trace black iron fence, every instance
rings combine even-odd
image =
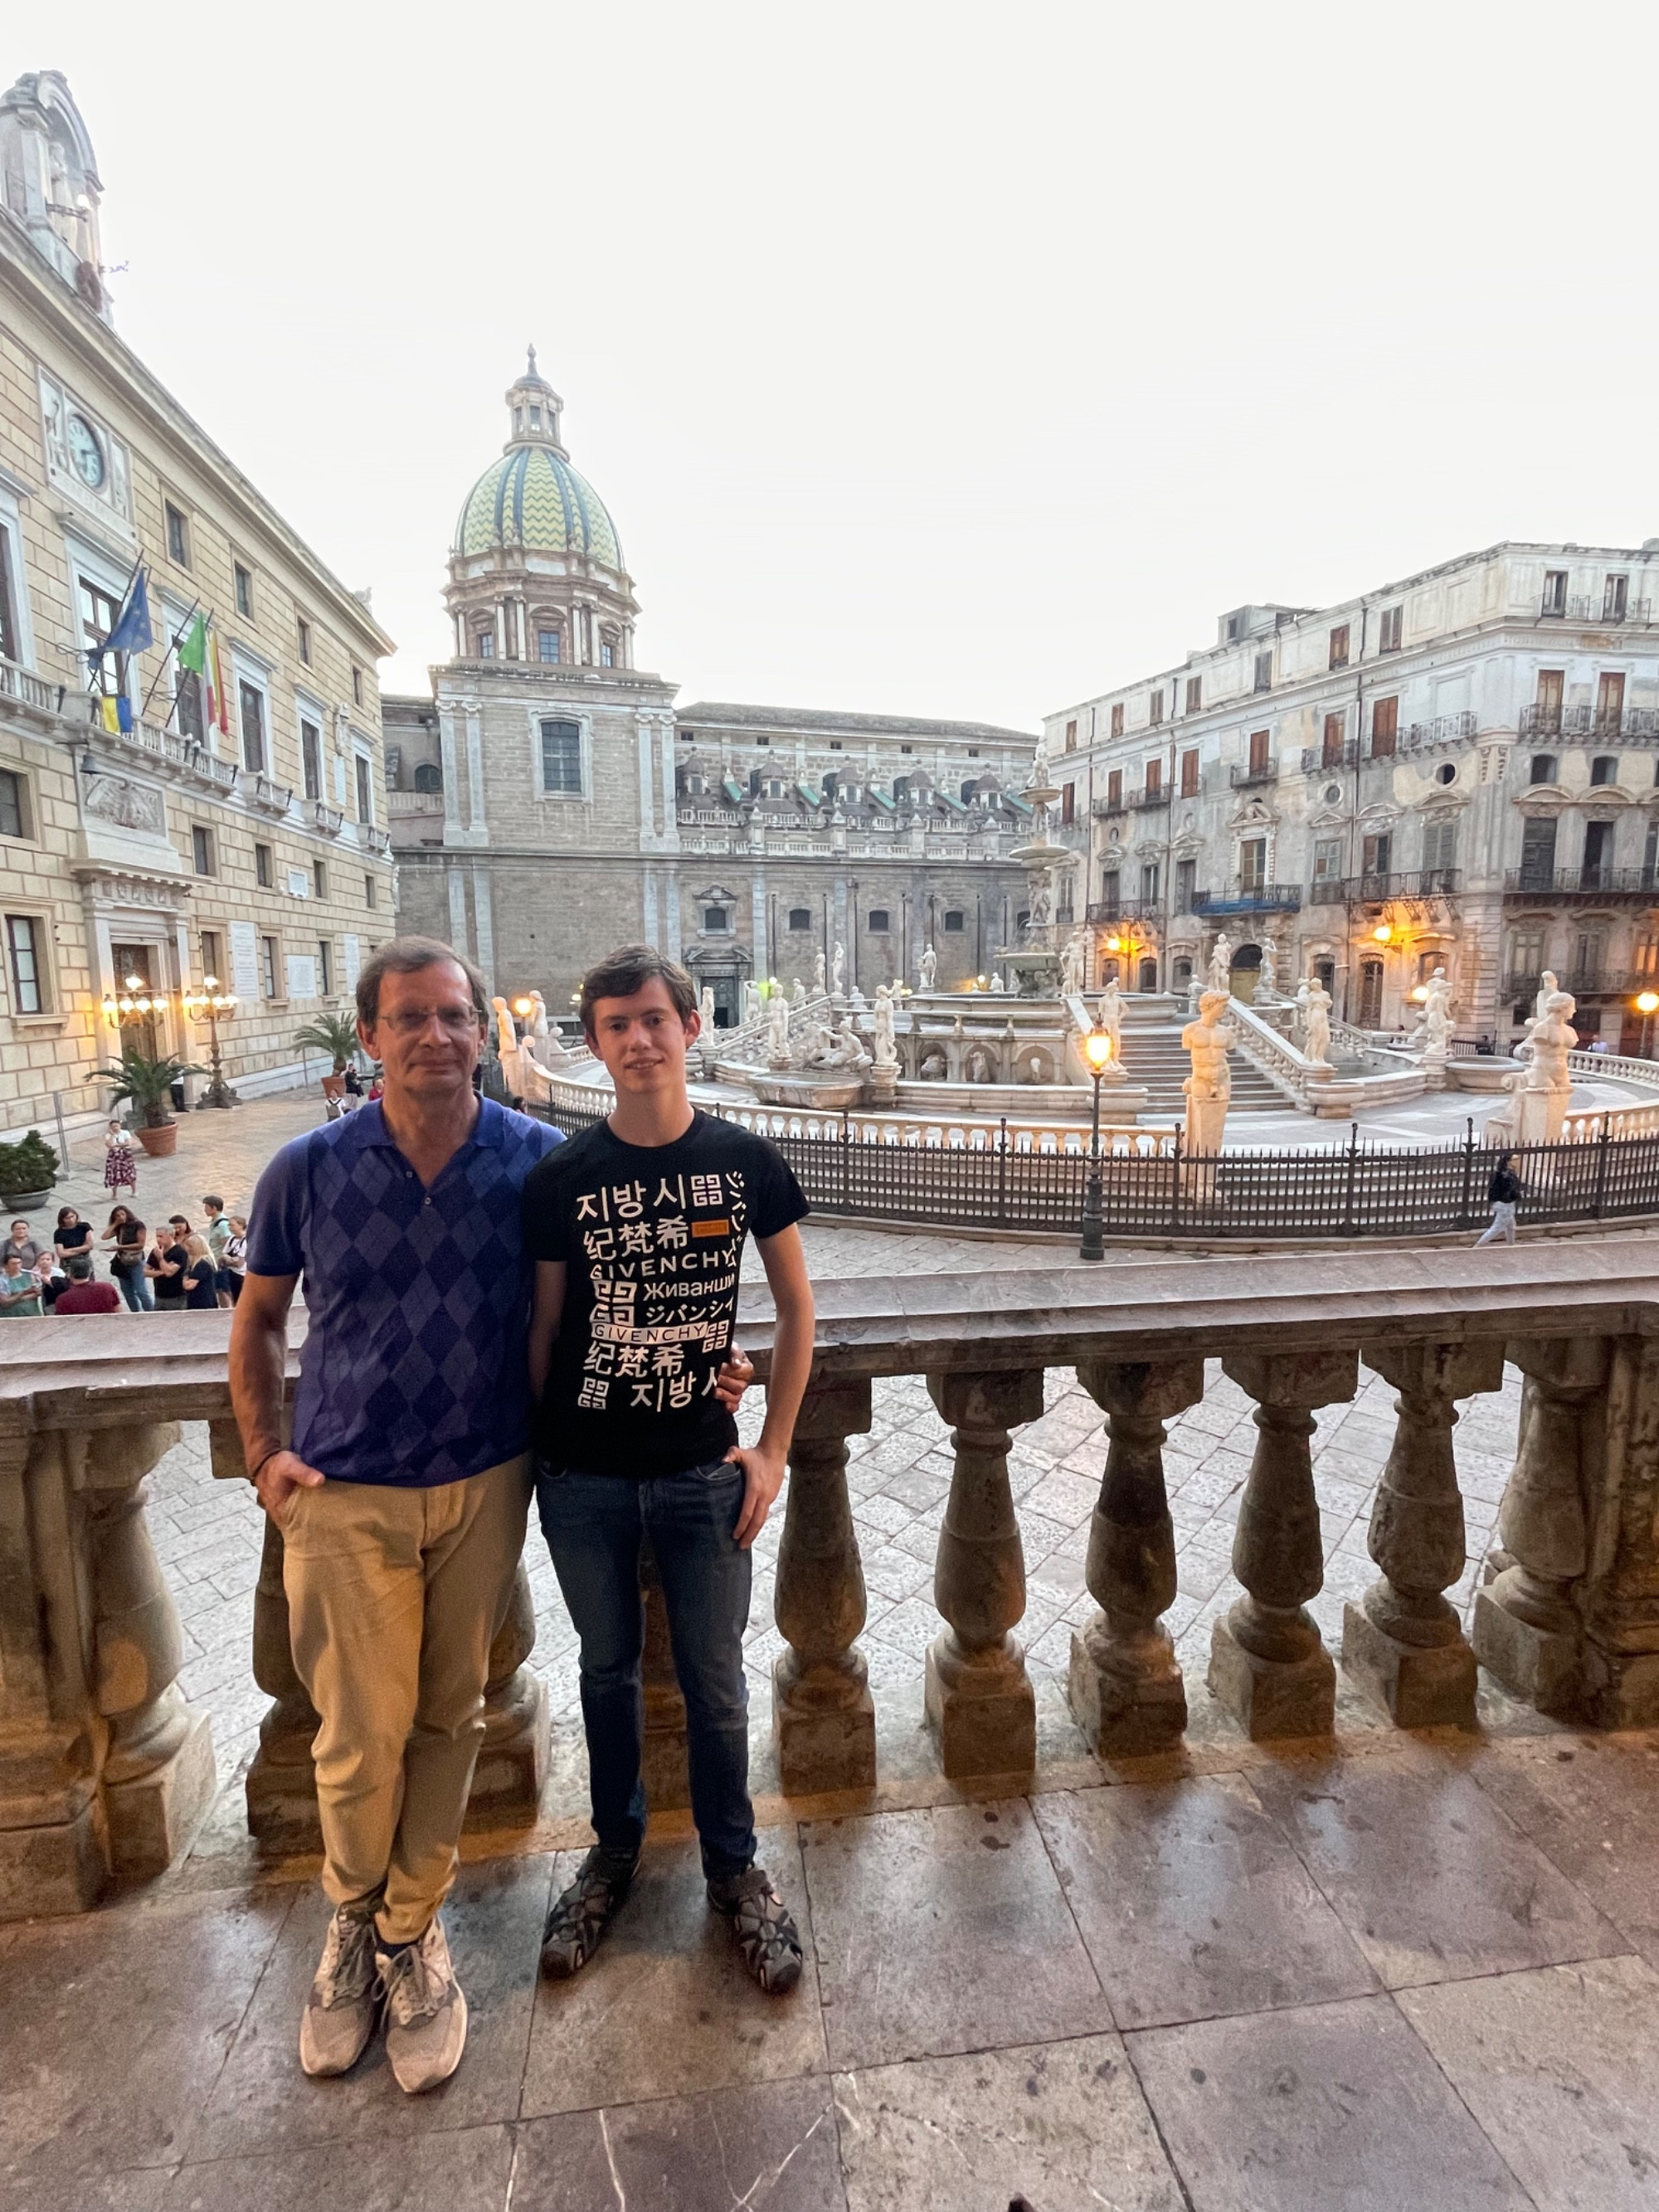
[[[1227,1240],[1405,1237],[1477,1229],[1491,1217],[1487,1188],[1502,1155],[1469,1131],[1462,1145],[1410,1152],[1360,1144],[1357,1127],[1348,1146],[1196,1155],[1170,1146],[1133,1152],[1104,1152],[1099,1163],[1107,1236]],[[788,1133],[791,1115],[744,1112],[738,1119],[763,1127],[792,1167],[816,1213],[832,1218],[1077,1236],[1092,1164],[1086,1153],[1028,1149],[1005,1121],[985,1143],[950,1146],[878,1140],[872,1126],[843,1121],[839,1134]],[[1514,1150],[1510,1162],[1524,1188],[1517,1215],[1523,1224],[1620,1219],[1659,1213],[1659,1133],[1618,1138],[1604,1133],[1592,1140]],[[591,1112],[556,1105],[545,1115],[569,1133],[588,1126],[606,1110],[602,1099]]]

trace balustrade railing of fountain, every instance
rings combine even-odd
[[[772,1729],[787,1795],[869,1790],[880,1773],[875,1705],[859,1641],[867,1602],[847,1476],[849,1441],[871,1430],[876,1382],[920,1374],[948,1431],[954,1469],[934,1559],[939,1629],[918,1668],[944,1772],[959,1780],[1028,1772],[1037,1756],[1034,1688],[1018,1632],[1025,1607],[1024,1557],[1008,1460],[1017,1431],[1043,1413],[1046,1370],[1073,1370],[1106,1416],[1085,1574],[1097,1610],[1073,1632],[1066,1685],[1072,1713],[1090,1747],[1106,1760],[1178,1749],[1188,1725],[1188,1691],[1164,1617],[1176,1595],[1176,1546],[1162,1461],[1167,1424],[1202,1401],[1210,1362],[1255,1401],[1257,1436],[1231,1551],[1241,1595],[1213,1627],[1206,1680],[1216,1702],[1251,1739],[1321,1739],[1334,1729],[1337,1666],[1401,1727],[1476,1725],[1477,1659],[1516,1696],[1583,1726],[1659,1722],[1659,1238],[1644,1237],[1596,1247],[1334,1259],[1314,1273],[1295,1257],[957,1276],[923,1273],[819,1284],[817,1353],[792,1448],[775,1577]],[[126,1316],[35,1322],[0,1340],[0,1917],[83,1908],[114,1874],[154,1875],[185,1849],[216,1788],[208,1717],[179,1696],[183,1634],[145,1523],[145,1479],[190,1420],[209,1423],[215,1474],[244,1473],[224,1376],[229,1315],[190,1315],[167,1325]],[[1339,1652],[1328,1650],[1307,1608],[1323,1587],[1324,1563],[1310,1444],[1320,1409],[1352,1399],[1365,1369],[1395,1387],[1396,1425],[1370,1522],[1376,1581],[1346,1607]],[[252,1636],[252,1676],[271,1699],[244,1791],[248,1826],[276,1849],[314,1848],[313,1713],[289,1658],[281,1531],[266,1522]],[[547,1699],[529,1661],[537,1621],[522,1568],[512,1613],[493,1650],[471,1821],[496,1831],[532,1820],[548,1764]],[[1445,1595],[1465,1573],[1466,1541],[1453,1439],[1460,1402],[1500,1388],[1506,1358],[1524,1377],[1518,1449],[1498,1520],[1499,1543],[1467,1626]],[[684,1723],[657,1592],[647,1583],[647,1771],[656,1806],[685,1802]],[[763,1383],[769,1358],[770,1305],[747,1291],[739,1328]],[[305,1315],[291,1326],[290,1389]]]

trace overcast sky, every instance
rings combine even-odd
[[[983,719],[1016,726],[1213,641],[1216,614],[1253,598],[1318,605],[1510,536],[1632,546],[1659,530],[1653,395],[1652,106],[1658,9],[1618,0],[1593,9],[1399,0],[1382,11],[1311,5],[769,4],[386,7],[296,0],[268,10],[89,0],[5,40],[10,66],[65,72],[98,151],[119,330],[398,640],[386,687],[417,690],[449,646],[439,590],[461,499],[506,438],[503,393],[532,339],[564,402],[567,446],[614,515],[642,605],[637,658],[697,697]]]

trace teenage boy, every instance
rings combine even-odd
[[[803,1956],[794,1922],[755,1856],[742,1641],[750,1605],[752,1545],[783,1482],[785,1456],[811,1365],[814,1310],[798,1224],[808,1206],[784,1159],[764,1139],[692,1109],[686,1089],[685,1052],[700,1030],[695,987],[684,968],[638,945],[615,953],[586,975],[580,1000],[584,1032],[615,1086],[615,1109],[533,1168],[525,1188],[526,1247],[537,1263],[530,1359],[537,1411],[538,1507],[562,1594],[580,1641],[580,1683],[596,1844],[548,1916],[541,1959],[545,1972],[564,1978],[585,1966],[632,1883],[643,1838],[641,1541],[648,1535],[660,1579],[687,1721],[692,1805],[710,1905],[732,1922],[745,1967],[763,1989],[781,1993],[799,1981]],[[757,1445],[744,1450],[715,1384],[732,1341],[743,1245],[756,1236],[777,1312],[764,1426]]]

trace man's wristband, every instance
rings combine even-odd
[[[278,1446],[265,1453],[248,1473],[248,1479],[251,1483],[257,1484],[258,1476],[266,1464],[289,1449],[285,1446]]]

